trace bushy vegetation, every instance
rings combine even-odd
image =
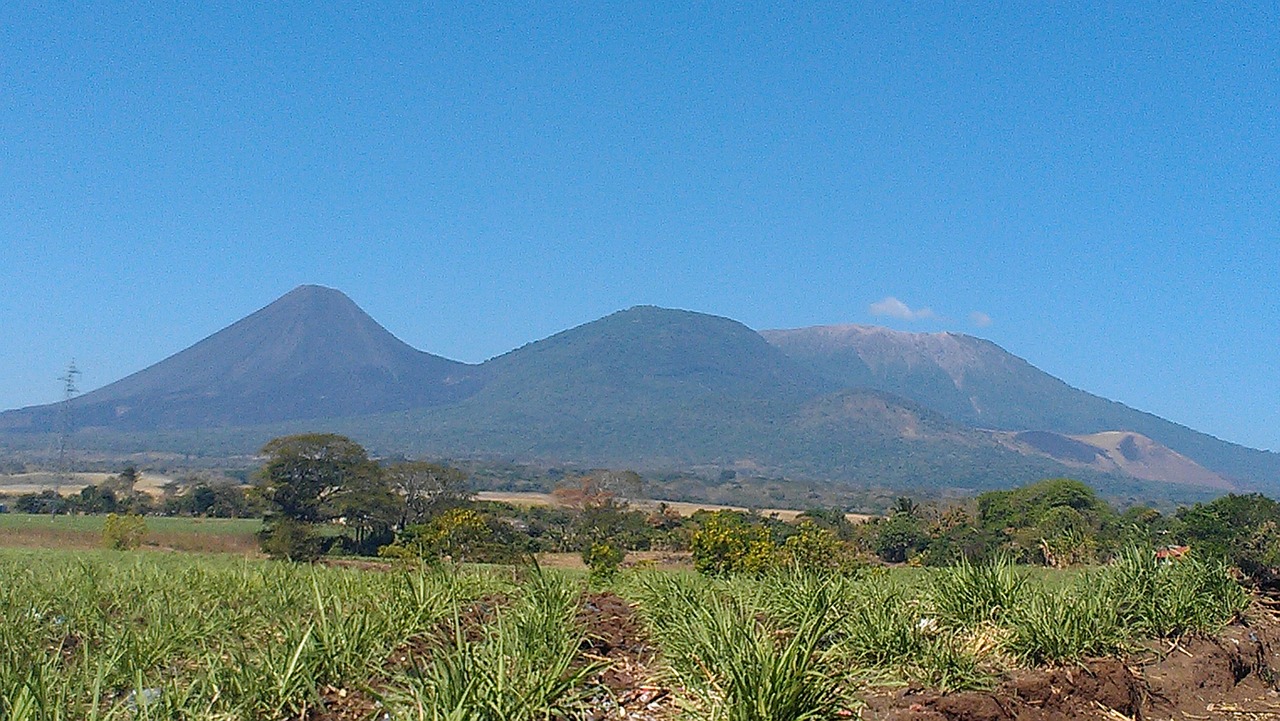
[[[621,565],[628,551],[654,550],[691,551],[695,568],[706,575],[760,574],[782,566],[844,574],[872,562],[942,567],[980,565],[989,561],[1068,568],[1106,564],[1128,546],[1183,555],[1189,546],[1200,559],[1224,559],[1261,587],[1280,586],[1280,504],[1259,495],[1229,495],[1166,515],[1141,505],[1118,511],[1086,485],[1072,479],[1051,479],[1009,490],[985,492],[974,499],[923,503],[907,496],[895,499],[884,516],[852,524],[841,509],[810,509],[790,523],[769,515],[739,511],[698,512],[685,519],[667,507],[639,510],[627,501],[639,494],[644,479],[632,472],[599,471],[563,476],[555,489],[557,506],[527,507],[474,500],[468,473],[446,465],[408,460],[376,461],[355,441],[331,433],[278,437],[262,449],[266,459],[250,489],[200,483],[172,490],[158,507],[167,512],[239,513],[252,509],[262,517],[261,549],[276,558],[310,562],[330,553],[435,561],[507,563],[545,552],[576,553],[602,577]],[[37,494],[21,497],[14,510],[68,510],[126,513],[151,503],[133,489],[139,471],[127,466],[118,476],[69,498]]]
[[[137,548],[147,534],[147,527],[144,519],[137,515],[118,515],[113,513],[106,517],[102,534],[103,543],[106,547],[118,550],[127,550]]]

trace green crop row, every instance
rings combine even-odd
[[[1004,560],[982,565],[963,564],[906,579],[880,568],[851,576],[785,572],[722,581],[687,575],[650,575],[634,580],[632,591],[659,647],[665,652],[674,686],[684,689],[683,704],[688,717],[721,721],[827,719],[856,704],[857,692],[868,683],[911,680],[946,690],[986,687],[1013,667],[1070,663],[1090,657],[1121,653],[1145,639],[1215,632],[1245,611],[1250,599],[1221,562],[1192,559],[1160,566],[1151,553],[1124,553],[1115,563],[1051,581]]]
[[[576,620],[585,579],[526,568],[417,566],[372,570],[296,565],[245,559],[100,551],[88,553],[0,552],[0,718],[14,721],[80,719],[300,719],[342,699],[362,697],[368,718],[471,721],[581,718],[606,692],[593,681],[602,662],[581,652],[586,631]],[[616,581],[615,590],[634,601],[660,656],[654,672],[665,675],[687,717],[733,721],[836,718],[855,705],[866,684],[907,678],[946,689],[980,687],[1013,666],[1061,663],[1121,651],[1142,639],[1214,631],[1243,611],[1249,599],[1221,564],[1192,558],[1162,566],[1149,554],[1132,552],[1109,565],[1051,581],[1004,562],[901,575],[880,569],[848,575],[782,572],[717,580],[682,573],[630,572]]]

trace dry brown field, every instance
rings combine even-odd
[[[700,510],[714,511],[725,510],[748,511],[746,507],[697,502],[667,501],[648,499],[639,499],[628,502],[632,508],[647,510],[655,509],[661,504],[665,504],[683,516],[689,516]],[[530,492],[480,492],[475,495],[480,500],[503,502],[524,506],[558,506],[562,504],[551,494]],[[793,509],[767,509],[757,509],[764,516],[775,516],[782,521],[792,521],[803,512]],[[847,513],[846,518],[851,522],[858,523],[868,520],[873,517],[867,514]]]

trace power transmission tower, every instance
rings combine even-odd
[[[71,480],[68,454],[69,438],[72,430],[71,401],[79,392],[76,382],[81,373],[78,369],[73,358],[64,375],[57,379],[63,383],[64,389],[64,397],[59,409],[59,431],[57,461],[57,469],[55,477],[55,493],[60,495],[62,482]]]

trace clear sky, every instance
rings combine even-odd
[[[61,373],[74,357],[88,391],[160,360],[307,282],[339,288],[415,348],[475,362],[630,305],[653,304],[730,316],[758,329],[861,321],[920,331],[955,330],[986,337],[1071,384],[1233,441],[1280,451],[1280,4],[1262,3],[484,3],[69,3],[15,1],[0,9],[0,408],[56,401]]]

